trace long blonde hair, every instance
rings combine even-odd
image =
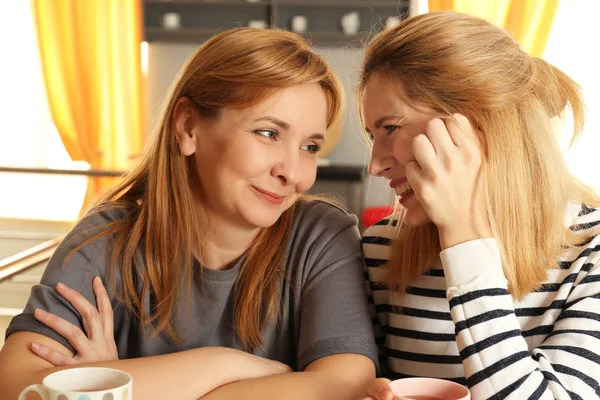
[[[123,294],[121,299],[146,327],[153,326],[152,334],[163,332],[175,338],[180,337],[173,324],[184,280],[188,290],[194,279],[193,254],[199,251],[201,260],[204,249],[197,249],[198,244],[206,243],[206,214],[199,206],[199,185],[192,157],[185,157],[180,154],[173,131],[172,117],[177,99],[189,97],[205,116],[217,118],[222,108],[244,108],[256,105],[279,89],[306,83],[319,83],[328,99],[328,128],[340,117],[343,104],[343,91],[339,81],[322,57],[312,52],[310,44],[298,35],[286,31],[237,28],[216,35],[199,48],[183,68],[166,103],[158,129],[138,167],[101,197],[90,213],[111,209],[127,210],[125,217],[105,226],[87,242],[109,235],[113,236],[109,278],[113,283],[117,267],[122,278]],[[292,205],[272,227],[262,229],[252,244],[235,286],[234,329],[242,345],[248,350],[262,345],[261,329],[274,318],[278,303],[278,280],[284,272],[281,268],[292,226],[294,209]],[[144,299],[149,293],[155,300],[156,307],[151,316],[144,309]],[[141,281],[141,292],[135,285]]]
[[[506,32],[481,19],[456,12],[436,12],[409,18],[393,29],[380,33],[368,44],[359,84],[359,98],[370,77],[377,75],[394,85],[399,84],[404,91],[396,91],[402,100],[416,108],[424,107],[445,118],[455,113],[464,114],[478,130],[478,138],[484,152],[483,169],[488,191],[488,215],[501,251],[503,266],[511,294],[518,299],[537,288],[547,276],[547,269],[554,266],[564,249],[581,243],[583,238],[565,227],[565,213],[569,201],[574,200],[593,206],[600,204],[600,200],[594,192],[571,175],[564,161],[552,124],[552,118],[560,115],[568,105],[574,117],[573,142],[583,129],[584,110],[579,86],[563,72],[541,59],[528,56]],[[411,280],[425,272],[439,256],[439,238],[435,225],[429,224],[412,228],[401,222],[393,242],[386,281],[391,287],[404,291]]]

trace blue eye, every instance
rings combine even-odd
[[[302,149],[307,151],[311,154],[315,154],[319,152],[321,150],[321,146],[316,144],[311,144],[313,145],[307,145],[302,147]]]
[[[386,125],[388,126],[384,126],[384,128],[386,131],[386,132],[388,135],[392,133],[400,127],[395,125]]]
[[[278,132],[273,130],[265,129],[258,129],[253,131],[254,134],[262,136],[270,140],[276,140],[278,136]]]
[[[368,139],[371,143],[374,142],[374,135],[370,132],[367,131],[366,134]]]

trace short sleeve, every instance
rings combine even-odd
[[[298,354],[298,367],[301,371],[312,362],[323,357],[338,354],[359,354],[369,357],[378,367],[377,352],[365,285],[359,232],[357,228],[357,219],[332,206],[321,204],[317,206],[323,210],[316,222],[312,216],[311,230],[305,243],[310,250],[306,260],[308,268],[301,295],[301,321]],[[310,210],[313,215],[318,210]]]
[[[100,276],[107,287],[107,282],[105,278],[109,249],[105,246],[106,238],[98,239],[78,249],[89,238],[110,220],[106,214],[97,213],[79,222],[60,244],[49,261],[39,284],[33,286],[27,303],[22,313],[14,317],[6,331],[6,338],[13,333],[19,331],[28,331],[38,333],[54,339],[68,348],[75,354],[74,349],[65,338],[36,320],[33,314],[36,309],[41,309],[62,318],[84,330],[81,316],[71,304],[56,292],[56,285],[60,282],[77,291],[95,306],[96,302],[92,287],[92,281],[95,276]]]

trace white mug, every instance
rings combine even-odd
[[[125,372],[116,369],[95,367],[84,367],[63,370],[50,374],[43,379],[41,384],[37,384],[31,385],[24,389],[19,396],[18,400],[25,400],[29,392],[33,391],[39,394],[43,400],[132,400],[132,377]]]

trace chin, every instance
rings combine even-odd
[[[271,210],[259,212],[262,210],[253,209],[248,211],[244,218],[250,226],[261,228],[267,228],[275,224],[281,216],[283,212],[275,212]]]
[[[261,228],[267,228],[274,225],[279,219],[285,211],[286,211],[294,204],[295,200],[291,202],[289,198],[287,203],[284,203],[279,206],[273,206],[262,203],[260,200],[253,204],[249,202],[245,204],[244,208],[240,210],[243,217],[250,226]]]
[[[414,227],[427,224],[431,222],[429,218],[421,207],[411,210],[407,209],[405,214],[404,221],[408,226]]]

